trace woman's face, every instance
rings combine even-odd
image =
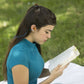
[[[48,26],[41,27],[39,31],[38,29],[34,34],[33,37],[34,35],[34,41],[39,44],[43,44],[45,42],[50,38],[51,38],[51,32],[54,28],[54,26],[52,25],[46,25]]]

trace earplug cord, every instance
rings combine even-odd
[[[27,34],[27,33],[26,31],[23,35],[15,36],[14,35],[14,39],[17,38],[25,37]]]

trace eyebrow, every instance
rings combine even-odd
[[[45,29],[51,32],[53,30]]]

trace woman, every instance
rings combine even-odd
[[[48,84],[52,82],[55,79],[61,75],[63,71],[67,66],[67,65],[60,69],[61,65],[59,65],[50,73],[48,69],[44,69],[44,61],[41,55],[41,52],[40,45],[47,41],[50,37],[51,39],[51,32],[56,24],[56,19],[55,14],[52,13],[49,9],[42,6],[36,5],[35,5],[30,8],[29,9],[26,14],[24,18],[19,27],[15,37],[11,43],[9,47],[8,53],[7,53],[3,67],[4,79],[8,81],[8,84],[37,84],[37,78],[40,77],[44,77],[49,75],[49,78],[39,84]]]

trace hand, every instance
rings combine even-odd
[[[68,68],[66,67],[70,64],[69,63],[67,64],[66,65],[62,67],[62,65],[59,65],[51,71],[50,77],[55,79],[63,74],[63,70],[66,68]]]

